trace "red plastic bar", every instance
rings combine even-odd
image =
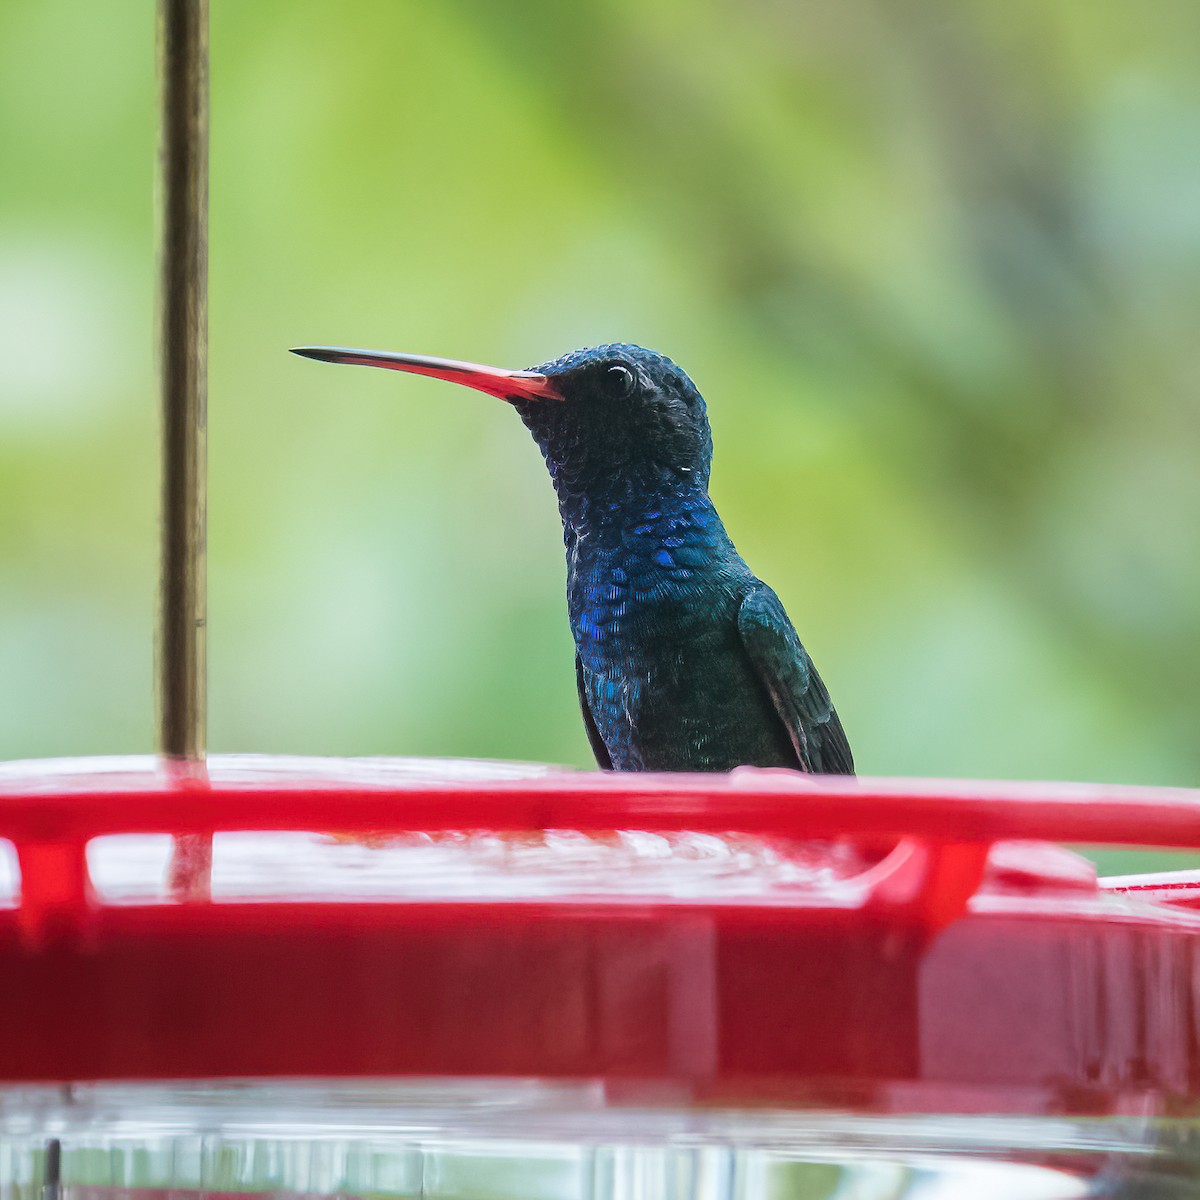
[[[722,777],[569,773],[519,781],[380,787],[281,784],[268,786],[186,783],[148,788],[0,793],[0,834],[16,843],[58,841],[85,842],[99,835],[136,832],[201,833],[236,830],[290,830],[392,833],[410,831],[573,829],[586,832],[620,830],[734,832],[793,838],[913,836],[930,842],[959,843],[1018,839],[1200,849],[1200,791],[1089,785],[818,777],[749,770]]]

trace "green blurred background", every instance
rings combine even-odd
[[[557,513],[537,451],[512,412],[478,394],[384,372],[333,370],[287,355],[288,345],[315,341],[403,349],[521,367],[597,341],[634,340],[672,355],[709,399],[717,449],[712,490],[739,549],[781,595],[834,693],[863,772],[1200,784],[1200,472],[1197,468],[1200,283],[1200,5],[1109,0],[837,0],[633,0],[400,3],[212,0],[209,739],[213,751],[499,756],[590,763],[576,705]],[[157,484],[153,348],[155,88],[151,5],[44,0],[0,9],[0,759],[151,749]]]

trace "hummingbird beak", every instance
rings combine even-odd
[[[292,353],[320,361],[380,367],[423,375],[464,385],[510,402],[516,400],[563,400],[562,393],[547,376],[531,371],[510,371],[492,367],[432,357],[391,352],[316,346],[294,347]]]

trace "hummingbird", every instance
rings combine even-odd
[[[775,592],[751,572],[730,539],[708,493],[713,443],[704,400],[688,375],[666,356],[631,344],[612,344],[574,351],[528,370],[510,370],[412,354],[318,346],[297,347],[292,352],[320,361],[388,368],[462,384],[506,401],[517,411],[542,452],[557,498],[566,548],[568,616],[574,639],[577,690],[587,736],[600,769],[619,771],[727,771],[741,765],[788,767],[814,773],[853,774],[852,752],[828,692]]]

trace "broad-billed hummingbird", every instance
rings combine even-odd
[[[688,376],[667,357],[634,345],[616,344],[578,350],[529,370],[513,371],[417,355],[327,347],[301,347],[293,352],[317,360],[390,368],[460,383],[512,403],[540,447],[556,491],[566,544],[568,613],[576,647],[576,684],[589,741],[601,769],[722,772],[740,765],[782,766],[823,773],[853,773],[852,752],[826,689],[775,592],[752,574],[732,543],[708,495],[712,442],[704,400]]]

